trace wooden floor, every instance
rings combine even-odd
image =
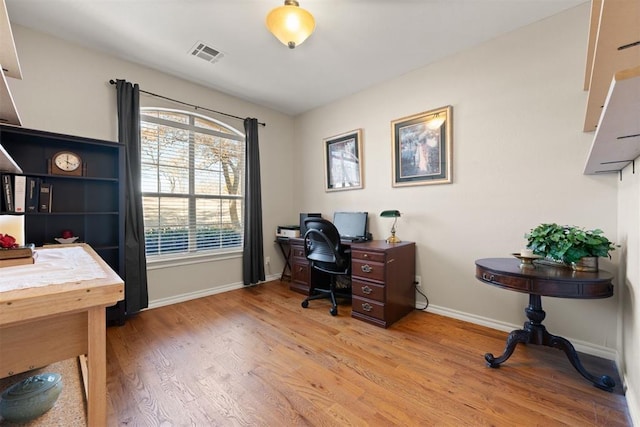
[[[312,301],[308,309],[301,308],[302,295],[288,290],[288,283],[270,282],[262,285],[146,311],[127,321],[124,326],[107,328],[109,426],[423,426],[437,425],[468,426],[557,426],[631,426],[626,403],[619,386],[612,394],[596,388],[576,372],[560,349],[518,345],[514,355],[497,370],[486,367],[483,357],[485,352],[502,353],[507,333],[416,310],[386,330],[351,318],[349,305],[340,305],[338,317],[330,316],[328,301]],[[581,355],[585,368],[595,375],[609,374],[620,383],[612,362]]]

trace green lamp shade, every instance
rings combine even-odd
[[[382,211],[380,215],[382,217],[394,217],[394,218],[402,216],[398,210],[384,210],[386,211]]]

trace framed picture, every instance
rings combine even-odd
[[[392,155],[393,187],[420,185],[452,183],[452,106],[444,107],[395,120],[391,122],[392,143]]]
[[[325,189],[327,192],[332,191],[359,189],[363,188],[362,175],[362,130],[358,129],[343,134],[324,139],[325,175]]]

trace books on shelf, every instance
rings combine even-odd
[[[41,187],[41,181],[39,178],[22,175],[2,174],[0,177],[0,189],[2,193],[0,196],[0,212],[20,213],[35,212],[51,212],[51,184],[45,184],[45,195],[43,202],[44,208],[40,207]]]
[[[38,212],[38,207],[40,188],[40,179],[33,177],[26,177],[26,191],[25,212]]]
[[[50,183],[40,182],[39,203],[39,212],[51,212],[52,190],[52,184]]]
[[[2,189],[4,204],[4,210],[8,212],[14,212],[14,202],[12,182],[12,176],[4,173],[1,177],[2,181]]]
[[[14,195],[14,211],[17,213],[25,213],[26,191],[26,176],[20,175],[14,175],[14,190],[13,188]]]

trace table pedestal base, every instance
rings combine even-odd
[[[525,322],[523,329],[515,330],[510,333],[507,339],[505,350],[502,355],[496,358],[492,353],[486,353],[484,356],[488,366],[492,368],[498,368],[500,364],[506,361],[513,353],[517,344],[518,343],[542,345],[557,348],[565,352],[569,360],[574,367],[583,377],[592,382],[594,386],[607,391],[612,391],[615,386],[615,382],[611,377],[604,375],[598,377],[591,374],[585,370],[580,361],[578,355],[573,346],[567,339],[550,334],[542,324],[546,314],[542,308],[540,295],[529,294],[529,306],[524,310],[529,321]]]

